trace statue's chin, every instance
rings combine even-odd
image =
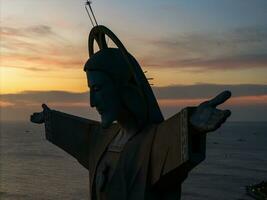
[[[114,120],[115,119],[113,119],[110,117],[101,115],[101,124],[102,128],[106,128],[110,127]]]

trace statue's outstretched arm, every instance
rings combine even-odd
[[[62,149],[77,159],[84,167],[88,169],[88,163],[90,151],[90,145],[92,134],[96,131],[99,126],[98,122],[75,116],[61,112],[49,109],[44,103],[43,106],[43,112],[38,113],[34,113],[31,117],[31,121],[35,123],[45,123],[45,129],[46,139]]]
[[[151,158],[152,164],[152,183],[163,182],[170,186],[170,184],[177,185],[180,181],[180,183],[186,178],[189,171],[205,159],[206,143],[206,133],[215,130],[221,126],[232,113],[228,110],[220,110],[215,107],[221,104],[231,97],[231,93],[228,91],[224,91],[214,98],[201,104],[197,107],[187,107],[172,117],[168,119],[159,125],[154,139]]]
[[[170,186],[173,185],[174,187],[182,183],[187,176],[189,171],[202,161],[205,159],[205,154],[206,134],[198,134],[196,130],[190,125],[189,120],[191,115],[196,108],[194,107],[187,107],[182,110],[159,125],[156,132],[152,148],[151,160],[152,172],[151,183],[154,184],[166,185]]]

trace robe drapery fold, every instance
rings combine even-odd
[[[167,199],[180,199],[180,187],[190,170],[205,159],[205,152],[206,134],[197,133],[189,123],[189,119],[195,108],[188,107],[161,123],[150,125],[127,142],[121,154],[115,171],[110,181],[107,185],[104,192],[109,199],[131,200],[140,199],[152,200]],[[90,192],[94,186],[96,170],[101,157],[114,137],[116,136],[120,129],[119,124],[114,124],[110,127],[106,129],[102,129],[99,122],[93,121],[52,110],[45,116],[46,137],[49,141],[61,148],[74,157],[85,167],[89,170],[90,178]],[[92,194],[93,199],[94,200],[94,195]]]

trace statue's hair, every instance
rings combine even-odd
[[[147,102],[142,90],[138,86],[135,80],[133,72],[129,65],[125,60],[120,50],[113,48],[107,48],[99,51],[92,56],[85,64],[84,71],[98,71],[102,72],[108,76],[112,80],[115,85],[118,90],[119,88],[119,94],[123,104],[127,110],[133,113],[138,123],[143,123],[148,121],[148,107]],[[134,58],[130,54],[129,55],[133,60]]]
[[[108,75],[117,87],[125,99],[126,95],[128,100],[124,101],[128,108],[134,112],[138,116],[136,107],[133,106],[133,103],[130,103],[129,98],[139,96],[139,100],[144,101],[146,113],[147,118],[149,123],[158,123],[164,120],[160,110],[151,88],[140,66],[134,57],[130,53],[126,52],[126,55],[123,54],[120,49],[116,48],[104,48],[92,55],[89,60],[85,63],[84,71],[100,71]],[[125,57],[125,55],[127,57],[127,61]]]
[[[84,71],[100,71],[106,74],[112,79],[114,83],[120,86],[124,86],[129,84],[130,82],[133,83],[133,75],[131,70],[128,66],[128,64],[125,60],[120,50],[116,48],[107,48],[99,51],[92,56],[86,63],[84,69]]]

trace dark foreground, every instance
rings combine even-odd
[[[89,179],[87,170],[83,169],[77,162],[61,150],[49,143],[44,138],[44,131],[43,127],[29,123],[15,122],[10,123],[1,123],[0,152],[0,199],[3,200],[60,200],[64,199],[69,200],[89,200]],[[246,195],[245,188],[246,185],[258,183],[267,179],[267,123],[261,122],[230,122],[218,131],[214,133],[209,133],[207,144],[207,156],[206,161],[193,170],[183,185],[183,191],[182,200],[250,200],[251,198]]]

